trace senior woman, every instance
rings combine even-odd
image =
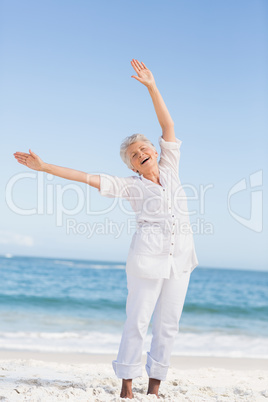
[[[198,264],[188,212],[186,196],[179,180],[180,140],[175,137],[174,124],[156,85],[152,72],[141,62],[133,58],[131,64],[137,75],[131,76],[147,87],[153,103],[163,134],[159,139],[161,151],[159,163],[157,149],[143,134],[135,134],[125,139],[121,146],[120,155],[129,168],[137,174],[129,177],[120,177],[103,174],[96,175],[45,163],[29,149],[29,154],[20,152],[14,154],[18,162],[32,169],[45,172],[68,179],[86,183],[98,189],[101,195],[109,197],[122,197],[128,200],[136,215],[137,228],[133,236],[128,255],[126,267],[128,293],[126,307],[127,316],[117,357],[112,363],[116,376],[122,380],[121,398],[133,398],[132,387],[132,379],[143,375],[141,362],[143,342],[152,316],[152,338],[150,350],[147,354],[146,370],[149,378],[148,393],[157,395],[161,381],[166,379],[173,343],[177,332],[191,273]]]

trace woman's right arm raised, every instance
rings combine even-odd
[[[70,180],[81,182],[83,182],[100,190],[100,176],[91,174],[84,172],[72,169],[46,163],[41,160],[41,158],[30,150],[29,149],[29,154],[21,152],[13,153],[18,162],[34,170],[41,171],[60,177]]]

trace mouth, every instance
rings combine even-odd
[[[147,162],[150,158],[151,157],[148,157],[144,159],[141,163],[141,165],[142,165]]]

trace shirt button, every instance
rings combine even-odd
[[[169,254],[172,255],[172,253]]]
[[[174,215],[171,216],[174,217]]]
[[[174,232],[171,234],[174,235]]]
[[[171,245],[174,245],[174,243],[171,243]]]
[[[162,190],[165,191],[165,189]]]

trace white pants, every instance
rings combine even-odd
[[[147,359],[146,370],[149,377],[160,380],[165,380],[170,362],[170,356],[175,338],[178,331],[180,319],[188,287],[190,276],[190,272],[184,272],[179,279],[175,279],[172,273],[171,279],[153,279],[141,278],[131,275],[127,275],[127,280],[128,294],[126,308],[127,318],[124,327],[118,354],[117,359],[112,362],[115,373],[118,378],[127,379],[132,379],[136,377],[142,376],[142,366],[141,362],[143,342],[153,313],[152,334],[152,339],[150,352],[147,352]]]

